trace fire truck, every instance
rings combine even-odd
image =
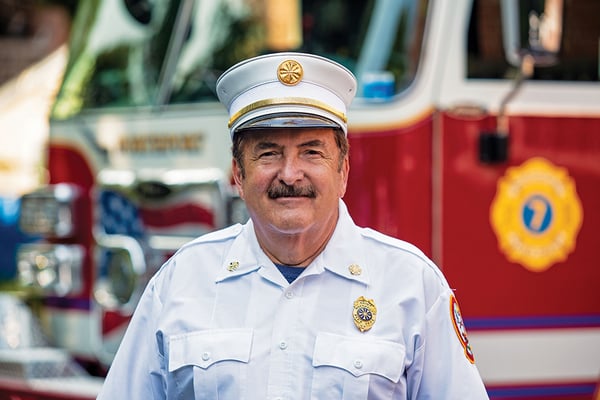
[[[148,279],[180,245],[206,232],[246,220],[245,208],[230,181],[230,140],[225,109],[216,101],[215,82],[221,73],[239,60],[267,52],[297,50],[326,56],[350,68],[359,80],[359,92],[349,111],[350,179],[344,199],[357,223],[416,244],[440,266],[457,295],[479,369],[491,399],[592,400],[600,377],[600,242],[595,229],[600,226],[600,3],[596,0],[212,0],[109,0],[80,2],[71,35],[68,65],[52,111],[46,161],[48,184],[21,198],[20,228],[42,239],[19,247],[17,267],[22,296],[3,296],[1,311],[22,323],[12,325],[22,340],[3,339],[0,355],[0,399],[87,399],[95,396]],[[31,332],[39,326],[38,341]]]

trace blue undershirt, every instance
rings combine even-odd
[[[295,267],[277,264],[275,264],[286,280],[290,283],[292,283],[305,269],[305,267]]]

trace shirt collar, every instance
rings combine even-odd
[[[369,283],[369,279],[367,259],[359,243],[360,234],[350,215],[344,202],[340,198],[338,220],[333,234],[324,250],[307,268],[305,274],[315,274],[327,270],[341,277],[360,282],[366,285]],[[243,227],[239,234],[234,240],[221,265],[221,273],[217,274],[216,282],[250,273],[261,269],[264,277],[276,283],[288,284],[273,264],[259,246],[254,229],[253,223],[250,219]],[[273,268],[263,268],[267,266],[273,266]]]
[[[337,224],[335,230],[326,247],[313,263],[318,268],[322,268],[330,271],[344,278],[360,282],[366,285],[369,285],[369,266],[362,246],[360,246],[360,240],[361,236],[359,230],[352,219],[344,202],[340,198],[339,205],[339,215]]]
[[[235,238],[225,257],[221,266],[221,271],[216,277],[216,282],[246,274],[260,269],[262,265],[270,261],[262,251],[259,246],[255,235],[252,221],[248,220],[243,226],[239,233]]]

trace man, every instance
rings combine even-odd
[[[259,57],[240,63],[224,73],[217,83],[218,96],[230,112],[233,158],[232,169],[236,185],[248,208],[249,222],[206,235],[182,247],[151,280],[141,300],[108,375],[100,399],[458,399],[487,399],[487,395],[475,365],[456,301],[440,270],[413,245],[355,226],[341,198],[345,192],[349,170],[346,110],[355,94],[356,80],[346,68],[321,57],[295,53],[279,53]]]

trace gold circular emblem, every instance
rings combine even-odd
[[[499,179],[497,192],[491,206],[490,221],[498,240],[499,246],[510,261],[519,263],[530,271],[543,272],[559,261],[564,261],[575,248],[576,238],[582,223],[583,215],[582,206],[577,194],[574,181],[568,174],[567,170],[556,166],[540,157],[530,159],[520,166],[509,168],[504,176]]]
[[[303,76],[303,69],[301,65],[297,62],[293,60],[286,60],[281,63],[278,67],[277,74],[279,81],[286,85],[291,86],[298,84],[301,80]]]

